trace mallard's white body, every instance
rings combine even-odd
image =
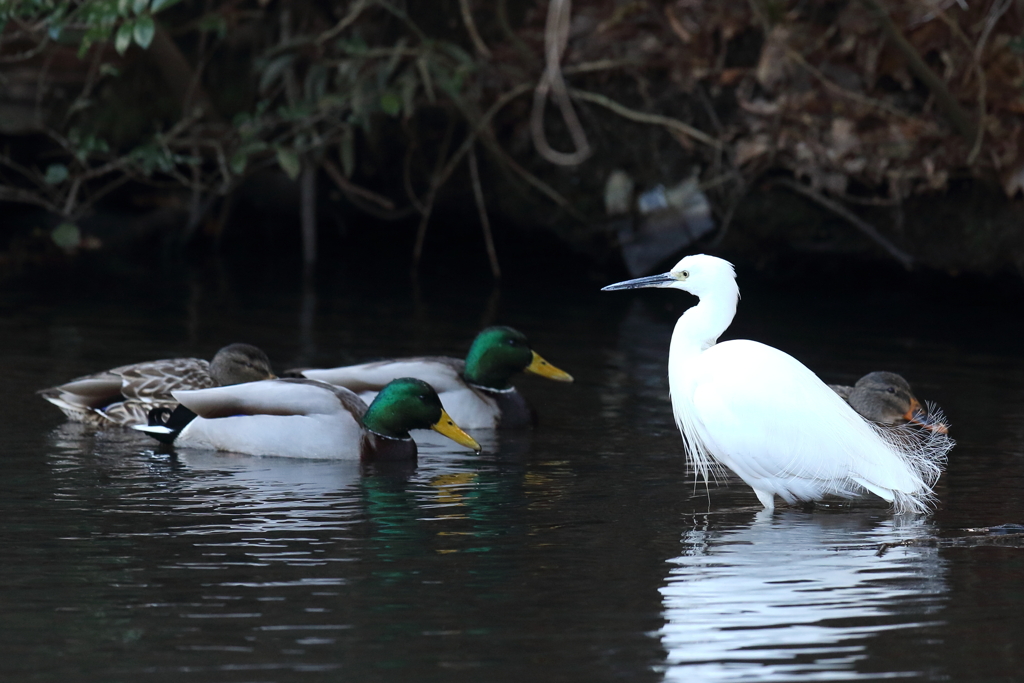
[[[395,379],[402,377],[414,377],[427,382],[436,390],[446,410],[455,422],[465,429],[494,429],[501,423],[502,412],[496,396],[505,393],[519,395],[514,388],[501,392],[480,389],[469,384],[462,376],[465,366],[465,361],[444,357],[425,357],[383,361],[326,369],[307,369],[299,371],[305,377],[353,390],[366,404],[370,404],[382,388]]]
[[[357,460],[361,457],[364,429],[359,421],[367,407],[357,396],[347,390],[321,383],[281,380],[267,380],[245,384],[190,391],[175,391],[174,398],[199,416],[187,425],[177,437],[175,445],[251,454],[301,458]]]

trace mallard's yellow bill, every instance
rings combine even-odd
[[[533,358],[531,364],[524,369],[528,372],[542,376],[552,380],[566,382],[573,382],[573,377],[569,374],[547,362],[540,355],[533,351]]]
[[[433,424],[431,428],[441,434],[451,439],[459,444],[470,448],[479,453],[482,449],[477,441],[458,426],[447,413],[446,411],[442,409],[441,416],[437,423]]]

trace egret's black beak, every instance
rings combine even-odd
[[[656,275],[624,281],[603,287],[601,291],[610,291],[652,287],[668,287],[679,281],[670,272]]]

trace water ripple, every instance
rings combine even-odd
[[[865,640],[887,631],[934,625],[946,592],[945,565],[934,548],[914,548],[900,554],[877,556],[879,544],[932,535],[931,525],[920,520],[898,525],[891,519],[865,529],[862,515],[851,512],[838,515],[777,514],[774,518],[761,514],[747,527],[717,531],[707,526],[687,531],[682,537],[682,553],[673,560],[662,594],[667,622],[658,634],[668,653],[664,675],[667,681],[699,680],[720,681],[745,680],[847,680],[878,678],[878,673],[858,673],[855,665],[866,657]],[[889,676],[916,676],[917,671],[893,671]]]

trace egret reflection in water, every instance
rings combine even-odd
[[[859,673],[857,663],[867,658],[868,640],[891,630],[912,628],[935,622],[947,592],[945,563],[934,548],[913,547],[878,555],[879,544],[931,536],[931,526],[926,520],[866,519],[858,513],[816,514],[788,511],[771,517],[760,513],[751,525],[719,531],[709,530],[708,521],[682,535],[682,554],[668,562],[673,566],[661,591],[666,623],[658,634],[667,654],[664,679],[671,681],[806,680],[877,678],[878,672]],[[895,675],[909,675],[914,672],[891,672]]]

